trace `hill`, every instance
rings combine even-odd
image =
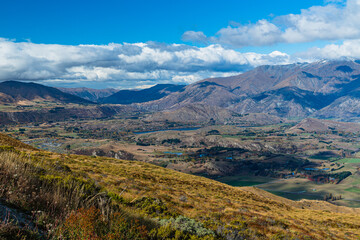
[[[164,84],[159,84],[152,87],[146,89],[138,90],[121,90],[117,92],[110,96],[100,99],[99,102],[103,103],[122,104],[126,104],[139,103],[151,101],[159,99],[170,94],[171,93],[181,91],[184,87],[184,85]]]
[[[0,208],[6,205],[12,215],[22,216],[22,222],[27,211],[35,213],[29,219],[40,224],[38,229],[47,237],[60,237],[70,239],[150,239],[243,239],[355,239],[360,237],[360,210],[340,207],[321,201],[303,201],[297,202],[285,199],[255,188],[243,188],[233,187],[202,177],[182,173],[147,163],[110,158],[55,154],[50,152],[26,150],[22,153],[8,152],[0,152],[0,176],[1,197],[6,203],[0,203]],[[4,236],[10,236],[11,230],[14,235],[31,236],[37,232],[29,222],[27,228],[9,225],[0,225],[0,233]]]
[[[341,132],[346,132],[355,133],[360,131],[360,124],[358,123],[340,122],[329,120],[324,120],[318,119],[308,118],[303,120],[298,124],[291,128],[290,128],[289,132],[295,132],[299,133],[306,132],[320,132],[320,133],[336,131]]]
[[[48,87],[40,84],[34,83],[29,83],[13,81],[8,81],[0,83],[0,103],[14,103],[23,105],[27,105],[32,103],[36,101],[46,101],[62,103],[90,104],[93,103],[92,102],[70,94],[61,91],[57,89],[52,87]]]
[[[99,99],[108,97],[109,96],[117,92],[118,90],[112,88],[100,89],[94,89],[83,87],[79,88],[57,88],[63,92],[80,97],[81,98],[94,102],[97,102]]]
[[[32,146],[25,144],[20,141],[10,137],[4,134],[1,134],[0,132],[0,146],[7,146],[21,149],[36,150]]]
[[[40,123],[54,121],[67,121],[75,119],[96,119],[107,118],[112,117],[118,114],[135,113],[138,111],[133,108],[126,106],[114,106],[94,105],[87,106],[79,105],[81,106],[71,106],[63,105],[47,108],[43,107],[42,109],[39,105],[35,105],[35,107],[40,109],[21,109],[17,106],[16,110],[6,111],[0,111],[0,124],[3,125],[12,124],[35,123]]]

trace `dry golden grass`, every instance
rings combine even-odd
[[[171,211],[208,223],[209,227],[223,226],[233,229],[239,226],[239,222],[245,222],[247,230],[253,230],[253,236],[257,235],[261,238],[270,238],[276,236],[295,236],[301,239],[308,237],[314,239],[352,239],[360,237],[360,218],[359,211],[344,207],[339,207],[320,201],[309,201],[297,202],[285,199],[254,188],[236,188],[205,178],[182,173],[141,162],[120,160],[108,158],[79,156],[75,155],[58,155],[46,152],[46,159],[60,159],[74,172],[79,174],[85,173],[108,191],[119,194],[129,203],[133,202],[144,197],[154,197],[162,200]]]

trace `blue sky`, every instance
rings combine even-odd
[[[184,0],[180,1],[170,0],[101,0],[73,1],[65,0],[31,0],[20,0],[2,1],[0,12],[0,21],[2,26],[0,30],[1,37],[13,39],[20,41],[29,39],[35,43],[80,44],[101,44],[129,42],[128,43],[153,41],[169,43],[182,43],[181,36],[187,30],[201,31],[212,36],[221,28],[233,21],[239,23],[255,22],[260,19],[270,19],[276,16],[292,13],[300,13],[300,9],[305,9],[315,5],[323,4],[323,0],[250,0],[226,0],[220,1],[210,0]]]
[[[22,1],[2,1],[0,12],[0,81],[10,80],[37,81],[48,85],[70,87],[86,86],[97,88],[109,87],[124,88],[141,88],[160,83],[188,84],[204,78],[234,75],[263,64],[286,64],[324,59],[360,58],[360,27],[357,21],[360,17],[360,0],[267,0],[177,1],[113,0],[93,1],[44,0]]]

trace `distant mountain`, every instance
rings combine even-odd
[[[216,83],[204,81],[205,82],[200,82],[189,85],[180,91],[171,94],[157,101],[150,102],[143,105],[146,109],[156,111],[160,110],[173,109],[181,108],[190,104],[202,104],[226,108],[235,103],[239,102],[241,98],[238,96],[230,92],[228,88],[222,85]]]
[[[289,118],[303,118],[326,106],[333,101],[333,97],[324,95],[319,93],[314,93],[310,91],[303,90],[296,87],[285,87],[282,88],[265,92],[249,97],[235,105],[230,108],[234,111],[242,114],[249,113],[269,113],[277,116]]]
[[[150,88],[139,90],[121,90],[108,97],[103,98],[98,101],[102,103],[120,104],[124,104],[141,103],[156,100],[175,92],[182,91],[185,85],[164,84],[159,84]]]
[[[300,63],[287,65],[267,66],[261,66],[237,76],[207,79],[188,85],[181,91],[173,93],[158,100],[142,104],[143,109],[154,111],[173,110],[193,104],[205,104],[227,109],[241,114],[252,113],[269,113],[280,117],[293,118],[304,118],[308,116],[316,116],[326,118],[336,117],[337,119],[344,120],[349,117],[353,119],[360,118],[360,61],[320,61],[312,63]]]
[[[57,88],[63,92],[71,94],[82,98],[93,102],[97,102],[99,99],[108,97],[109,96],[119,91],[120,90],[112,89],[114,88],[98,89],[94,89],[83,87],[79,88]]]
[[[203,81],[216,83],[223,86],[228,87],[230,91],[238,95],[251,95],[286,87],[295,87],[300,89],[317,93],[322,93],[327,94],[344,91],[349,87],[349,82],[352,88],[354,87],[352,82],[360,76],[360,64],[356,61],[319,61],[321,62],[307,63],[300,63],[287,65],[261,66],[239,75],[230,77],[222,78],[205,79]],[[357,81],[357,87],[360,87],[360,82]]]
[[[29,83],[13,81],[0,82],[0,103],[10,103],[29,104],[34,101],[47,101],[65,103],[88,104],[92,103],[92,102],[70,94],[61,91],[57,89],[52,87],[48,87],[40,84],[34,83]]]
[[[329,105],[321,109],[313,114],[312,117],[330,119],[335,119],[345,121],[359,121],[360,119],[360,97],[354,94],[350,94],[352,95],[347,95],[339,98],[337,99]]]

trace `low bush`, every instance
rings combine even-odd
[[[119,239],[126,240],[137,240],[146,239],[148,234],[145,226],[140,225],[137,221],[125,219],[120,213],[115,213],[111,215],[109,219],[105,219],[100,210],[93,207],[86,209],[80,209],[70,214],[66,219],[63,224],[58,230],[57,235],[62,239],[75,240],[98,240],[102,239],[111,240],[115,240]]]

